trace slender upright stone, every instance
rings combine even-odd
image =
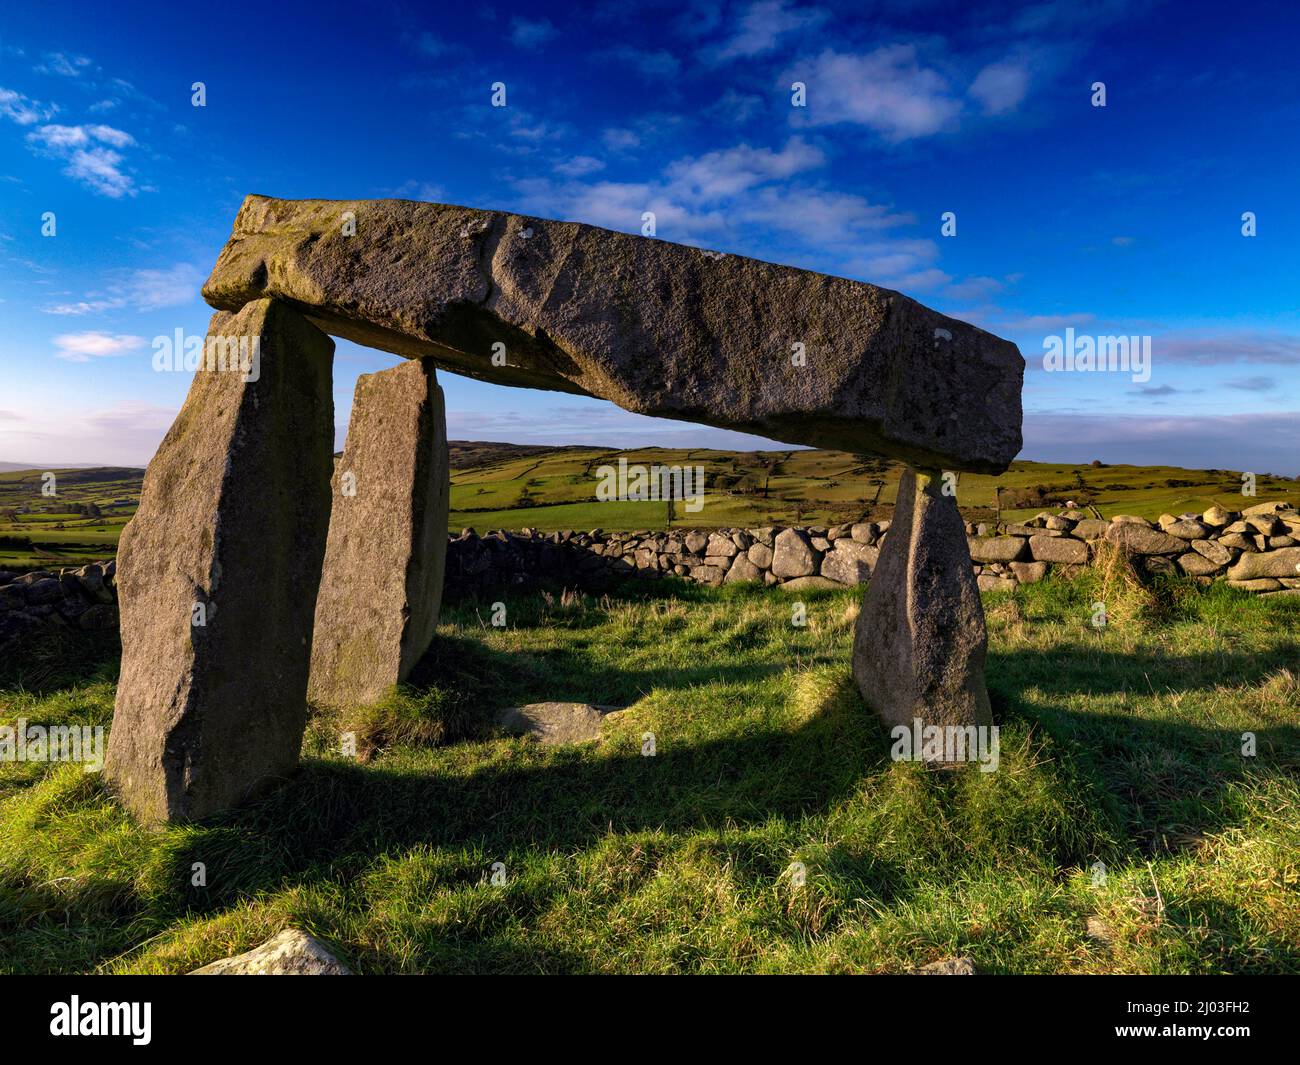
[[[290,773],[298,762],[305,719],[313,612],[327,535],[333,427],[331,376],[333,342],[294,309],[265,298],[211,318],[204,365],[196,373],[186,401],[146,472],[138,511],[121,536],[117,571],[123,656],[106,766],[108,782],[128,809],[147,823],[203,818],[234,806]]]
[[[854,675],[864,698],[886,723],[909,725],[919,718],[923,725],[991,725],[991,712],[983,675],[987,641],[984,617],[960,514],[952,497],[941,494],[939,472],[908,469],[901,478],[892,522],[866,592],[856,627],[853,657]]]
[[[324,570],[317,603],[309,695],[312,700],[326,705],[345,706],[374,702],[407,676],[430,644],[437,621],[444,578],[450,484],[443,396],[432,360],[422,359],[358,378],[345,449],[335,469],[333,502]]]

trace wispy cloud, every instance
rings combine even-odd
[[[808,107],[791,109],[792,121],[800,125],[820,126],[847,123],[869,127],[891,144],[931,135],[952,127],[963,106],[944,76],[921,62],[916,47],[910,44],[890,44],[863,55],[825,50],[810,62],[789,67],[781,80],[784,88],[794,81],[804,81],[808,87]]]
[[[1253,376],[1224,381],[1224,387],[1240,391],[1253,392],[1262,392],[1271,391],[1277,388],[1277,381],[1273,378],[1265,376]]]
[[[740,18],[735,32],[724,42],[707,53],[714,62],[726,62],[763,55],[773,50],[781,39],[791,33],[820,25],[828,17],[826,12],[816,8],[800,8],[784,0],[759,0],[748,7]]]
[[[547,43],[557,37],[560,31],[546,18],[532,20],[518,15],[512,20],[510,34],[512,42],[518,47],[526,49],[536,48]]]
[[[38,122],[46,121],[54,116],[58,110],[57,106],[52,104],[43,104],[29,98],[23,94],[11,89],[0,87],[0,115],[22,126],[32,125]]]
[[[33,151],[66,161],[64,173],[85,185],[97,193],[112,198],[136,195],[137,190],[132,177],[122,169],[123,157],[119,150],[133,146],[135,142],[131,135],[114,127],[100,124],[76,125],[43,125],[26,136]]]
[[[111,284],[101,292],[88,294],[83,300],[60,303],[42,308],[45,313],[64,316],[76,316],[100,313],[125,308],[141,311],[150,311],[187,304],[196,298],[204,276],[198,268],[191,264],[179,264],[165,269],[154,268],[135,270],[120,281]]]
[[[80,333],[58,335],[51,339],[56,348],[55,357],[72,362],[88,362],[96,358],[121,356],[141,348],[146,344],[145,337],[89,331]]]
[[[1025,63],[1007,60],[988,65],[979,72],[968,90],[970,96],[980,103],[986,114],[997,115],[1015,110],[1025,98],[1029,85],[1029,72]]]

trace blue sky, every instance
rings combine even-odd
[[[72,462],[145,463],[186,395],[188,377],[151,369],[153,337],[205,330],[209,312],[197,294],[244,196],[428,199],[582,221],[636,233],[651,209],[659,237],[881,283],[1017,342],[1026,358],[1024,459],[1175,464],[1300,474],[1300,94],[1293,75],[1300,14],[1280,6],[1188,4],[753,3],[612,2],[587,6],[228,4],[222,8],[129,4],[8,5],[0,21],[0,459],[49,466]],[[494,387],[443,373],[453,438],[618,445],[761,446],[755,438],[635,416],[593,399]],[[1066,331],[1151,337],[1151,375],[1043,371],[1044,339]],[[340,445],[356,375],[393,364],[393,357],[340,342],[334,379]],[[507,107],[491,107],[492,83],[505,83]],[[794,81],[805,84],[807,107],[791,106]],[[192,106],[192,83],[204,82],[207,106]],[[941,235],[943,213],[956,213],[956,236]],[[1106,107],[1093,106],[1094,82],[1105,83]],[[1256,236],[1243,236],[1243,212],[1254,213]],[[44,213],[54,212],[56,235],[42,236]]]

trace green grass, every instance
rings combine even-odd
[[[887,759],[888,736],[859,702],[847,659],[858,593],[808,593],[809,626],[792,627],[790,595],[741,587],[714,590],[667,581],[614,598],[508,598],[509,629],[490,628],[487,604],[451,607],[411,685],[376,709],[313,716],[302,772],[271,798],[215,821],[147,833],[108,800],[100,779],[76,768],[0,765],[0,972],[179,972],[252,947],[289,923],[317,934],[359,972],[884,972],[969,953],[983,972],[1103,973],[1300,972],[1300,610],[1295,602],[1171,582],[1146,590],[1104,570],[986,598],[991,637],[988,679],[1003,738],[999,771],[933,772]],[[0,719],[108,724],[116,665],[61,661],[53,650],[4,681]],[[493,734],[492,708],[548,698],[628,705],[599,744],[551,750]],[[335,754],[343,728],[361,733],[362,762]],[[1106,600],[1112,623],[1100,633],[1088,624],[1094,600]],[[1256,733],[1257,756],[1241,757],[1241,733]],[[207,887],[191,887],[193,863],[207,866]],[[1099,859],[1110,871],[1099,887],[1087,871]],[[505,886],[490,883],[494,862],[505,863]],[[644,733],[655,734],[656,756],[641,755]],[[805,865],[806,884],[792,882],[792,862]]]

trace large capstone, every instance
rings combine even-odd
[[[985,622],[962,521],[953,497],[943,494],[938,472],[908,470],[901,477],[892,521],[866,592],[856,625],[853,658],[854,676],[865,700],[888,725],[909,725],[919,718],[923,725],[991,725],[991,712],[983,675],[987,643]]]
[[[406,677],[429,645],[437,622],[445,569],[449,491],[449,472],[443,396],[431,360],[419,360],[358,378],[345,448],[335,468],[328,545],[317,604],[309,695],[314,702],[340,707],[374,702]]]
[[[297,765],[305,722],[312,621],[329,520],[333,413],[331,382],[333,342],[296,311],[272,300],[258,300],[234,314],[217,313],[210,322],[205,364],[195,375],[186,402],[146,471],[138,511],[121,535],[117,573],[123,653],[106,766],[107,779],[126,807],[145,822],[197,819],[237,804],[289,774]]]
[[[921,466],[997,473],[1005,469],[1021,447],[1021,385],[1024,363],[1014,344],[875,285],[577,224],[453,206],[396,200],[296,201],[249,196],[203,292],[212,306],[231,310],[268,295],[290,302],[329,333],[410,357],[432,357],[444,369],[498,383],[597,396],[642,414],[709,424],[797,444],[887,455]]]

